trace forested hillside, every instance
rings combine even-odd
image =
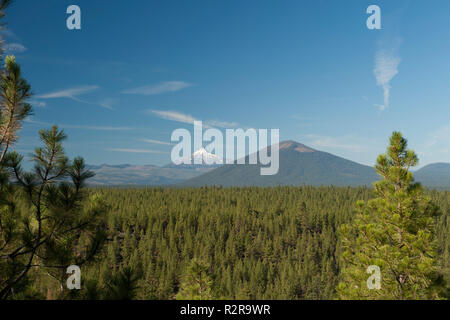
[[[83,288],[75,298],[100,298],[120,280],[135,288],[131,297],[141,299],[174,299],[179,291],[193,257],[204,264],[210,278],[211,296],[215,298],[244,299],[334,299],[339,270],[338,257],[340,250],[337,246],[337,228],[343,223],[351,220],[354,212],[354,205],[357,200],[367,200],[373,196],[370,188],[330,187],[222,188],[142,188],[124,189],[106,188],[93,190],[102,195],[110,207],[107,219],[110,239],[97,263],[82,266]],[[443,273],[449,280],[449,238],[450,192],[429,192],[444,213],[437,220],[439,253]],[[48,291],[48,297],[56,297],[59,290],[55,283],[54,292]],[[40,290],[46,290],[49,281],[42,279]]]
[[[414,173],[416,180],[420,181],[423,184],[431,188],[446,188],[448,191],[450,188],[450,163],[433,163],[435,164],[430,164],[418,170]]]

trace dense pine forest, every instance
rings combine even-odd
[[[336,289],[340,269],[339,260],[338,232],[339,226],[352,220],[355,212],[355,201],[372,199],[372,190],[368,188],[318,187],[234,188],[207,187],[201,188],[135,188],[131,189],[111,188],[93,189],[89,191],[101,195],[109,205],[107,217],[108,240],[103,252],[94,263],[82,267],[83,290],[71,292],[73,298],[97,298],[174,299],[180,296],[187,273],[192,272],[192,261],[198,261],[204,268],[205,285],[211,290],[201,298],[232,299],[336,299]],[[436,219],[440,270],[448,280],[450,275],[449,240],[450,191],[427,191],[443,213]],[[57,298],[63,293],[56,284],[52,286],[48,279],[40,278],[38,289],[43,298]],[[122,283],[122,292],[113,290]]]

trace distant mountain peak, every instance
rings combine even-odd
[[[279,144],[279,148],[280,150],[284,150],[291,149],[300,152],[306,152],[304,153],[311,152],[315,152],[317,151],[303,144],[296,142],[292,140],[287,140],[289,141],[284,141]]]
[[[196,163],[195,161],[196,159],[203,164],[223,164],[223,159],[222,159],[218,156],[214,154],[207,152],[205,148],[201,147],[200,149],[196,151],[192,154],[191,158],[194,164]]]
[[[202,155],[209,154],[204,147],[202,147],[196,151],[191,155],[195,156],[198,155]]]
[[[423,169],[427,168],[450,168],[450,163],[444,162],[436,162],[438,163],[433,163],[425,165],[425,166],[421,168]]]

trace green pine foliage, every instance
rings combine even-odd
[[[341,279],[337,290],[339,298],[348,299],[427,299],[438,298],[440,291],[438,283],[442,283],[442,276],[439,272],[438,251],[435,228],[436,217],[440,214],[440,210],[423,191],[420,183],[415,183],[410,169],[418,164],[418,159],[413,151],[407,149],[407,140],[398,132],[393,132],[386,154],[378,156],[376,167],[377,173],[384,179],[374,184],[375,198],[367,202],[362,201],[358,202],[358,211],[351,223],[344,225],[341,229],[341,243],[343,250],[341,257]],[[381,288],[377,289],[370,288],[366,283],[368,276],[366,269],[373,264],[381,269]]]
[[[75,158],[72,162],[66,157],[62,144],[67,135],[55,126],[48,130],[40,130],[40,137],[44,147],[36,148],[33,158],[34,168],[29,173],[22,169],[23,157],[15,152],[7,153],[1,168],[3,174],[0,185],[0,298],[23,298],[15,295],[25,290],[33,280],[36,286],[42,279],[41,274],[48,276],[58,284],[58,290],[54,292],[41,293],[53,297],[64,297],[67,293],[65,282],[67,278],[66,268],[71,265],[81,266],[95,258],[106,238],[106,227],[104,216],[106,205],[98,195],[85,191],[85,180],[93,175],[86,168],[82,158]]]
[[[32,107],[27,101],[31,96],[31,87],[21,75],[21,69],[14,56],[6,56],[4,72],[1,74],[0,85],[0,101],[1,105],[0,112],[0,146],[2,149],[0,156],[0,163],[2,162],[9,148],[18,139],[17,132],[22,128],[22,121],[28,116],[32,114]]]
[[[368,201],[374,197],[373,190],[369,188],[331,187],[306,187],[244,188],[225,188],[215,187],[193,188],[94,188],[92,192],[98,193],[110,207],[107,216],[107,228],[110,240],[96,263],[82,269],[84,279],[98,278],[100,288],[124,268],[135,270],[138,279],[135,299],[175,299],[185,296],[195,298],[195,290],[189,294],[193,282],[185,281],[190,274],[194,278],[189,270],[194,261],[201,261],[210,291],[210,298],[219,299],[335,299],[340,273],[344,266],[339,259],[341,252],[338,231],[343,224],[350,223],[357,215],[354,204],[359,200]],[[448,219],[450,212],[450,191],[424,191],[441,209],[442,215],[434,218],[433,225],[437,226],[438,269],[448,277],[449,265]]]
[[[193,259],[189,265],[181,283],[180,289],[176,296],[176,299],[181,300],[209,300],[213,299],[213,295],[211,291],[212,281],[209,275],[209,265],[205,262]]]

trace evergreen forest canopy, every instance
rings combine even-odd
[[[340,259],[343,249],[340,245],[339,227],[350,222],[356,217],[355,204],[358,200],[368,200],[374,197],[370,188],[320,187],[230,188],[171,188],[107,188],[90,190],[101,196],[108,205],[107,224],[109,239],[102,253],[95,262],[82,268],[82,290],[69,292],[60,290],[59,284],[46,277],[32,277],[33,291],[41,298],[58,298],[62,297],[82,299],[124,298],[145,299],[206,298],[249,299],[331,299],[338,298],[336,291],[343,265]],[[442,210],[442,214],[435,219],[439,270],[448,282],[450,274],[449,241],[450,191],[428,191],[427,193]],[[186,278],[205,279],[205,294],[200,296],[201,289],[190,286]],[[440,290],[440,298],[448,297],[448,287]],[[119,290],[120,286],[128,288]]]

